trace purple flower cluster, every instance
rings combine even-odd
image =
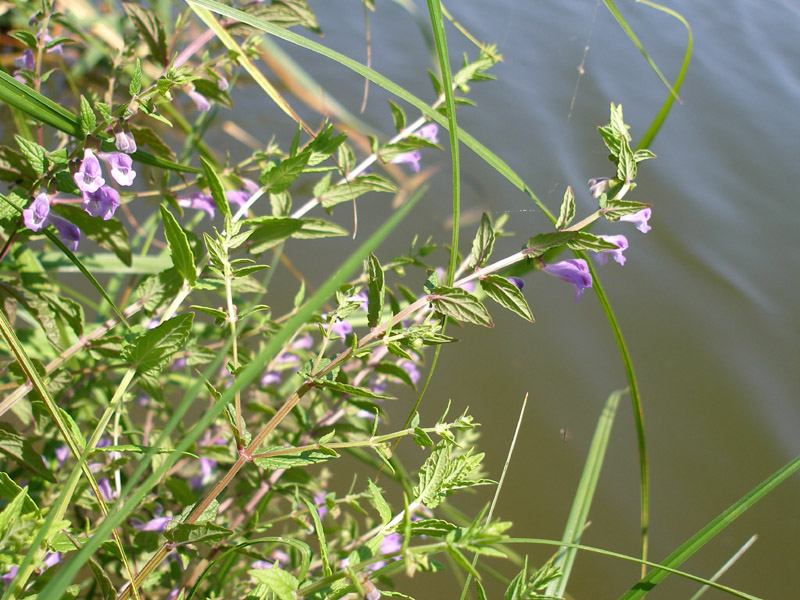
[[[80,237],[80,232],[77,226],[55,215],[50,214],[50,208],[52,199],[47,193],[41,192],[34,200],[29,207],[23,210],[23,220],[26,227],[32,231],[37,232],[51,224],[56,228],[60,236],[67,246],[74,252],[77,248]]]

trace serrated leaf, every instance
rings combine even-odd
[[[111,111],[110,106],[106,103],[97,101],[94,105],[95,109],[99,112],[104,123],[106,124],[110,123],[111,119]]]
[[[166,67],[169,62],[165,30],[157,16],[156,12],[132,2],[124,2],[123,6],[126,11],[133,21],[139,33],[141,39],[147,44],[153,59],[159,62],[162,66]]]
[[[248,573],[258,581],[266,586],[275,596],[279,600],[297,600],[294,592],[298,589],[299,583],[296,577],[276,566],[266,569],[254,569],[248,570]]]
[[[171,543],[180,544],[209,543],[227,538],[234,532],[225,527],[209,522],[205,523],[179,523],[174,527],[165,531],[165,536]]]
[[[80,125],[84,138],[93,131],[96,125],[96,116],[90,104],[82,94],[80,100]]]
[[[604,217],[610,221],[616,221],[622,216],[637,213],[647,208],[651,208],[652,205],[644,203],[622,200],[608,200],[601,211]]]
[[[278,193],[285,190],[301,175],[311,156],[310,152],[305,151],[293,156],[287,157],[276,165],[264,169],[261,174],[258,181],[264,187],[271,193]]]
[[[10,501],[15,499],[23,490],[6,472],[0,472],[0,497]],[[26,493],[23,508],[23,512],[39,511],[38,507],[32,498]]]
[[[409,373],[398,364],[389,362],[380,362],[374,368],[376,373],[387,374],[400,380],[411,388],[415,390],[415,385]],[[399,348],[401,356],[407,359],[411,359],[411,356]]]
[[[129,92],[132,97],[137,95],[141,91],[142,87],[141,79],[142,75],[141,61],[138,57],[135,63],[133,76],[129,85]]]
[[[227,319],[228,315],[225,311],[218,309],[196,305],[191,305],[190,307],[191,309],[199,311],[223,322]]]
[[[556,232],[539,234],[529,239],[525,253],[529,257],[533,258],[545,254],[548,250],[565,245],[576,235],[576,232],[570,231],[564,232]]]
[[[491,274],[480,280],[481,287],[491,299],[523,318],[534,323],[534,318],[522,292],[510,281],[504,277]]]
[[[495,235],[488,213],[482,213],[481,222],[473,242],[468,262],[468,268],[473,269],[484,266],[489,258],[492,252],[495,239]]]
[[[637,173],[637,168],[632,151],[627,140],[621,140],[620,144],[617,168],[617,178],[624,182],[629,182],[635,180]]]
[[[419,471],[419,484],[412,489],[417,501],[421,502],[428,508],[435,508],[454,490],[491,482],[483,479],[475,479],[473,476],[479,468],[483,458],[483,453],[474,454],[471,449],[468,453],[451,456],[449,442],[441,441],[434,449]]]
[[[20,149],[20,151],[27,161],[29,165],[37,175],[43,175],[45,168],[45,156],[46,150],[41,146],[35,142],[26,139],[18,135],[14,135],[15,139]]]
[[[161,371],[170,361],[173,354],[183,348],[191,330],[194,313],[185,313],[162,323],[155,328],[146,332],[123,346],[121,353],[123,357],[134,365],[140,373],[156,373]]]
[[[372,191],[381,192],[389,192],[393,193],[397,191],[397,187],[390,181],[377,175],[371,174],[356,177],[349,181],[343,182],[329,188],[325,193],[320,196],[319,200],[322,207],[327,209],[343,202],[347,202],[360,196],[365,193]]]
[[[583,250],[595,252],[601,252],[605,250],[615,250],[619,248],[616,244],[605,240],[593,234],[583,231],[575,232],[575,236],[567,243],[567,247],[573,250]]]
[[[444,537],[450,532],[459,528],[454,524],[440,519],[421,519],[416,521],[412,521],[410,525],[410,531],[411,535],[437,537]]]
[[[259,254],[279,244],[301,230],[304,224],[303,220],[287,217],[264,216],[253,219],[248,219],[244,221],[245,225],[252,225],[253,229],[248,240],[249,244],[248,251],[254,254]]]
[[[283,446],[260,448],[259,454],[263,454],[273,452],[280,452],[280,454],[266,457],[256,457],[253,461],[258,466],[262,468],[271,470],[286,469],[325,462],[333,459],[338,458],[339,454],[333,450],[323,446],[318,449],[312,450],[294,451],[290,448]]]
[[[575,207],[574,194],[571,186],[567,186],[560,209],[560,214],[557,222],[555,226],[558,231],[568,226],[574,217],[575,213]]]
[[[430,303],[434,310],[457,321],[471,323],[488,327],[493,327],[493,322],[488,312],[481,302],[470,293],[462,289],[443,286],[438,286],[433,289],[430,299]]]
[[[216,206],[224,217],[231,217],[231,210],[221,181],[213,166],[204,157],[200,156],[199,159],[203,168],[209,188],[209,190]]]
[[[366,267],[368,282],[368,324],[370,328],[374,328],[379,324],[383,308],[385,296],[385,288],[384,273],[380,263],[376,256],[372,252],[366,260],[367,264]]]
[[[28,48],[32,50],[36,50],[38,46],[38,41],[35,36],[31,32],[24,30],[15,30],[7,32],[7,35],[19,41],[23,44]]]
[[[388,524],[392,518],[392,513],[391,508],[384,498],[380,489],[372,480],[368,479],[368,485],[369,501],[379,514],[383,525]]]
[[[317,239],[329,237],[336,237],[348,235],[348,231],[343,227],[335,223],[330,222],[323,219],[313,218],[303,218],[301,228],[292,234],[292,238],[299,239]]]
[[[160,209],[166,237],[170,250],[172,261],[175,267],[189,285],[194,286],[197,280],[197,275],[194,257],[186,234],[180,226],[175,218],[165,206],[161,205]]]

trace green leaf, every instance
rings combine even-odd
[[[622,200],[609,200],[606,203],[601,212],[606,219],[610,221],[617,221],[622,216],[637,213],[647,208],[651,208],[652,205],[644,203]]]
[[[311,156],[310,151],[305,151],[293,156],[287,157],[277,164],[266,168],[262,172],[259,178],[259,183],[272,193],[278,193],[285,190],[301,175]]]
[[[38,41],[35,36],[31,32],[24,30],[12,30],[14,31],[9,31],[7,35],[19,41],[23,44],[28,48],[35,51],[38,46]]]
[[[415,389],[415,385],[408,372],[399,365],[392,362],[379,362],[375,367],[375,372],[378,373],[389,375],[398,379],[404,383],[410,388]],[[403,352],[404,357],[408,359],[411,356],[407,353]]]
[[[617,178],[625,182],[633,181],[636,177],[637,173],[637,168],[632,151],[627,140],[620,140],[620,148],[617,167]]]
[[[434,310],[457,321],[477,324],[488,327],[493,327],[493,322],[488,312],[481,302],[471,294],[462,289],[443,286],[437,286],[433,291],[430,297],[430,303]]]
[[[549,250],[558,247],[566,245],[571,239],[575,237],[576,232],[568,231],[566,232],[556,232],[539,234],[529,239],[527,246],[526,255],[532,258],[540,256],[544,254]]]
[[[297,579],[292,575],[276,566],[266,569],[256,569],[248,570],[248,574],[266,586],[275,596],[279,600],[296,600],[296,596],[294,592],[298,589],[299,584]]]
[[[370,479],[368,479],[368,485],[369,501],[381,517],[381,521],[384,526],[390,522],[392,518],[392,513],[391,508],[384,498],[380,488]]]
[[[83,137],[85,137],[94,130],[96,123],[96,116],[90,104],[82,94],[80,100],[80,126],[83,133]]]
[[[16,433],[12,430],[10,425],[0,423],[0,452],[10,459],[16,462],[19,466],[23,467],[37,476],[54,484],[56,480],[52,473],[46,468],[42,457],[24,437]]]
[[[560,209],[560,214],[555,227],[558,231],[568,226],[574,217],[575,213],[575,207],[574,194],[571,186],[567,186]]]
[[[484,266],[491,255],[495,239],[495,235],[488,213],[482,213],[481,222],[473,242],[468,262],[468,268],[473,269]]]
[[[386,179],[377,175],[371,174],[356,177],[349,181],[343,182],[329,188],[325,193],[320,196],[319,201],[323,208],[328,209],[343,202],[349,201],[358,197],[365,193],[372,191],[393,193],[397,191],[397,187],[393,183]]]
[[[252,225],[253,229],[248,240],[249,244],[248,251],[254,254],[259,254],[279,244],[301,230],[304,225],[304,220],[287,217],[264,216],[251,219],[247,219],[243,221],[243,225]]]
[[[46,149],[35,142],[26,139],[16,134],[15,139],[19,147],[21,152],[26,159],[29,165],[37,175],[43,175],[45,168],[45,159]]]
[[[253,461],[259,467],[270,470],[287,469],[325,462],[339,457],[338,453],[331,449],[323,446],[318,449],[313,450],[293,451],[293,449],[282,446],[276,446],[259,449],[259,454],[264,454],[274,452],[281,452],[273,456],[263,457],[255,457]]]
[[[194,313],[185,313],[162,323],[157,327],[146,332],[124,345],[121,351],[122,357],[134,365],[140,373],[158,373],[169,363],[173,354],[183,348],[191,330]]]
[[[180,226],[175,218],[163,204],[160,208],[166,238],[169,246],[173,264],[184,279],[190,286],[194,286],[197,280],[197,273],[193,254],[186,234]]]
[[[302,227],[291,236],[296,239],[317,239],[329,237],[336,237],[348,235],[348,231],[343,227],[337,224],[318,218],[302,218]]]
[[[523,318],[534,323],[534,318],[521,290],[516,287],[511,281],[504,277],[493,274],[491,274],[480,280],[481,287],[491,299]]]
[[[410,522],[410,531],[411,535],[421,536],[422,535],[433,537],[444,537],[450,532],[459,528],[456,525],[440,519],[431,518],[429,519],[422,519]]]
[[[145,8],[133,2],[124,2],[123,7],[133,22],[138,32],[140,37],[147,45],[150,51],[151,57],[165,67],[169,64],[169,59],[165,31],[163,26],[158,18],[156,11]]]
[[[399,132],[405,128],[406,124],[406,116],[403,110],[395,103],[391,100],[389,100],[390,107],[393,119],[395,129]]]
[[[315,384],[315,385],[353,396],[375,399],[388,400],[395,399],[395,397],[388,395],[376,392],[369,388],[352,385],[333,380],[313,378],[314,377],[307,377],[307,381]]]
[[[227,538],[234,532],[222,526],[209,522],[203,523],[178,523],[172,528],[167,528],[164,535],[171,543],[184,545],[198,543],[209,543]]]
[[[16,526],[21,519],[22,511],[25,504],[25,498],[28,496],[26,487],[21,489],[15,498],[5,506],[0,514],[0,539],[7,539],[11,537],[12,527]]]
[[[201,155],[199,159],[203,168],[209,188],[212,197],[216,206],[224,217],[231,217],[231,210],[221,181],[212,164]]]
[[[384,273],[379,261],[375,255],[371,253],[366,262],[365,269],[367,273],[368,283],[368,324],[370,328],[374,328],[380,323],[380,319],[383,309],[385,294],[385,290]]]
[[[302,499],[314,523],[314,527],[318,540],[322,564],[322,573],[324,577],[329,577],[332,573],[328,553],[326,540],[322,523],[317,509],[308,498],[303,497]]]
[[[6,472],[0,472],[0,497],[10,501],[15,499],[23,490]],[[26,492],[24,504],[23,512],[38,512],[39,508],[30,496]]]
[[[484,453],[473,454],[472,449],[464,454],[451,455],[449,442],[441,441],[434,449],[421,468],[419,475],[419,483],[413,489],[413,493],[417,501],[421,502],[428,508],[433,509],[441,503],[445,497],[457,489],[490,483],[489,480],[474,478],[475,473],[479,470]]]
[[[132,265],[132,256],[127,232],[123,225],[116,219],[103,220],[93,217],[77,206],[66,205],[60,204],[53,208],[56,213],[60,214],[79,228],[83,234],[101,247],[112,252],[125,265],[129,267]]]
[[[141,61],[138,57],[135,63],[134,72],[131,81],[129,85],[129,92],[132,97],[134,97],[141,91],[142,87],[141,79],[142,75]]]
[[[413,439],[419,446],[424,447],[433,447],[434,443],[428,434],[422,429],[418,427],[414,427]]]
[[[583,231],[578,231],[567,244],[570,249],[596,252],[600,252],[606,250],[614,250],[619,248],[617,245],[593,234]]]

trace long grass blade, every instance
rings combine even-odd
[[[737,562],[749,549],[757,540],[758,536],[754,533],[743,545],[723,566],[719,568],[709,580],[715,582]],[[702,596],[709,588],[708,586],[703,586],[688,600],[696,600]]]
[[[672,85],[675,94],[670,93],[665,100],[656,116],[637,145],[637,149],[648,148],[663,124],[680,90],[691,59],[693,44],[693,35],[690,26],[683,16],[673,10],[647,0],[636,0],[659,11],[664,12],[681,22],[685,28],[687,33],[687,42],[683,61],[679,72]]]
[[[598,422],[565,528],[562,540],[568,543],[578,543],[588,521],[588,516],[608,446],[611,431],[620,399],[625,390],[619,390],[612,393],[607,399]],[[551,582],[544,592],[546,596],[560,597],[564,595],[571,571],[578,551],[573,548],[563,548],[559,552],[552,566],[561,569],[561,577]]]
[[[652,570],[619,599],[622,600],[635,600],[643,597],[668,576],[673,571],[731,523],[789,477],[800,469],[800,457],[797,457],[769,477],[719,515],[666,558],[657,569]]]
[[[361,267],[362,262],[397,226],[408,214],[425,192],[423,187],[392,215],[378,230],[350,255],[337,271],[322,284],[319,288],[269,340],[263,349],[237,377],[231,385],[213,405],[184,436],[174,449],[141,484],[138,479],[151,467],[152,460],[161,444],[181,422],[188,408],[205,387],[205,377],[212,375],[225,358],[232,339],[223,347],[217,357],[206,369],[204,374],[186,393],[183,399],[162,431],[161,437],[141,460],[129,478],[119,497],[129,499],[121,506],[117,505],[83,547],[53,578],[39,594],[39,600],[59,600],[78,572],[110,534],[140,503],[149,490],[160,482],[168,470],[233,400],[234,396],[261,374],[265,365],[281,350],[283,346],[311,317],[350,276]]]

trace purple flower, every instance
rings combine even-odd
[[[617,246],[617,249],[602,250],[594,253],[595,260],[598,264],[603,265],[607,263],[609,254],[611,255],[613,259],[621,265],[624,265],[626,258],[623,253],[628,247],[628,243],[627,238],[623,235],[599,235],[598,237]]]
[[[599,198],[604,193],[611,187],[611,179],[604,177],[597,178],[591,179],[588,182],[590,194],[595,198]]]
[[[97,482],[101,495],[106,502],[111,502],[116,495],[116,492],[112,490],[108,478],[102,477]]]
[[[643,233],[647,233],[652,228],[647,224],[651,216],[651,208],[646,208],[634,214],[620,216],[619,220],[622,221],[632,222],[636,224],[636,228]]]
[[[102,176],[102,173],[99,161],[90,148],[86,148],[84,152],[84,157],[77,172],[73,176],[74,181],[80,190],[85,193],[94,192],[104,185],[105,181]]]
[[[380,544],[379,551],[380,554],[389,554],[397,552],[402,549],[402,535],[398,533],[390,533],[384,537]],[[378,570],[387,564],[387,561],[383,560],[372,564],[367,567],[367,570],[372,571]],[[394,557],[390,560],[398,560],[400,557]]]
[[[201,94],[193,89],[187,92],[187,93],[195,104],[197,109],[202,112],[206,112],[210,110],[210,104],[208,100]]]
[[[119,124],[115,129],[115,145],[118,150],[125,153],[130,154],[137,151],[137,146],[133,135],[127,122],[125,122],[120,128]]]
[[[8,570],[4,575],[0,576],[0,580],[2,581],[6,587],[10,585],[16,575],[18,571],[18,567],[15,565],[11,565]]]
[[[132,167],[132,160],[129,155],[121,152],[113,152],[109,153],[100,153],[98,156],[110,167],[112,177],[120,186],[131,186],[136,175]]]
[[[208,483],[213,477],[215,468],[217,464],[215,460],[205,457],[200,457],[199,461],[200,465],[200,476],[192,478],[190,482],[191,487],[196,490],[199,489]],[[206,444],[201,444],[202,445],[208,445]]]
[[[420,373],[416,365],[410,361],[406,360],[401,362],[399,366],[408,374],[413,384],[416,385],[420,377]]]
[[[55,54],[62,55],[63,53],[62,45],[59,43],[46,50],[46,52]],[[44,40],[45,44],[48,44],[54,40],[50,35],[48,30],[46,28],[44,31]],[[40,33],[36,35],[36,40],[40,39]]]
[[[66,245],[74,252],[77,248],[80,237],[80,231],[75,225],[55,215],[50,215],[50,197],[42,191],[34,200],[29,207],[23,210],[23,220],[26,227],[32,231],[37,232],[51,224],[56,228],[60,236]]]
[[[45,569],[49,568],[57,564],[61,561],[61,552],[53,552],[47,554],[44,559],[42,563]]]
[[[22,69],[33,70],[35,67],[35,62],[33,53],[31,49],[25,49],[21,56],[14,58],[13,62],[14,66],[18,69]]]
[[[102,217],[103,220],[108,220],[113,217],[115,211],[119,204],[119,195],[116,190],[108,186],[103,186],[94,192],[84,192],[82,208],[90,215],[96,217]]]
[[[577,302],[582,297],[584,288],[592,287],[592,280],[587,263],[582,259],[571,259],[548,265],[544,265],[543,270],[548,273],[564,281],[573,285],[575,292],[575,301]]]
[[[23,210],[23,219],[26,227],[32,231],[37,232],[46,226],[49,222],[50,205],[49,196],[42,191],[27,208]]]
[[[418,129],[417,135],[433,143],[438,143],[438,127],[436,123],[430,123]]]
[[[407,163],[412,171],[416,173],[420,172],[420,165],[421,155],[419,151],[415,150],[414,151],[402,153],[395,156],[390,162],[394,164]]]
[[[280,373],[273,371],[269,371],[263,375],[260,381],[261,385],[264,386],[276,385],[280,383]]]
[[[66,461],[70,453],[68,448],[65,444],[55,449],[55,455],[57,463],[57,468],[62,468]]]
[[[318,516],[322,519],[328,512],[325,500],[326,496],[326,491],[320,491],[313,494],[313,502],[317,509]]]
[[[189,196],[178,198],[178,204],[183,207],[206,211],[211,219],[213,220],[215,213],[215,205],[212,197],[208,194],[198,192]]]
[[[135,518],[131,518],[130,520],[132,528],[138,531],[165,532],[167,523],[172,520],[172,516],[161,516],[164,508],[160,505],[156,505],[154,512],[154,518],[149,521],[145,522]]]
[[[516,287],[521,291],[524,287],[524,282],[522,279],[515,277],[509,277],[508,280]]]
[[[342,338],[347,338],[345,337],[353,332],[352,327],[348,321],[344,321],[336,319],[332,326],[331,330],[333,334]]]

